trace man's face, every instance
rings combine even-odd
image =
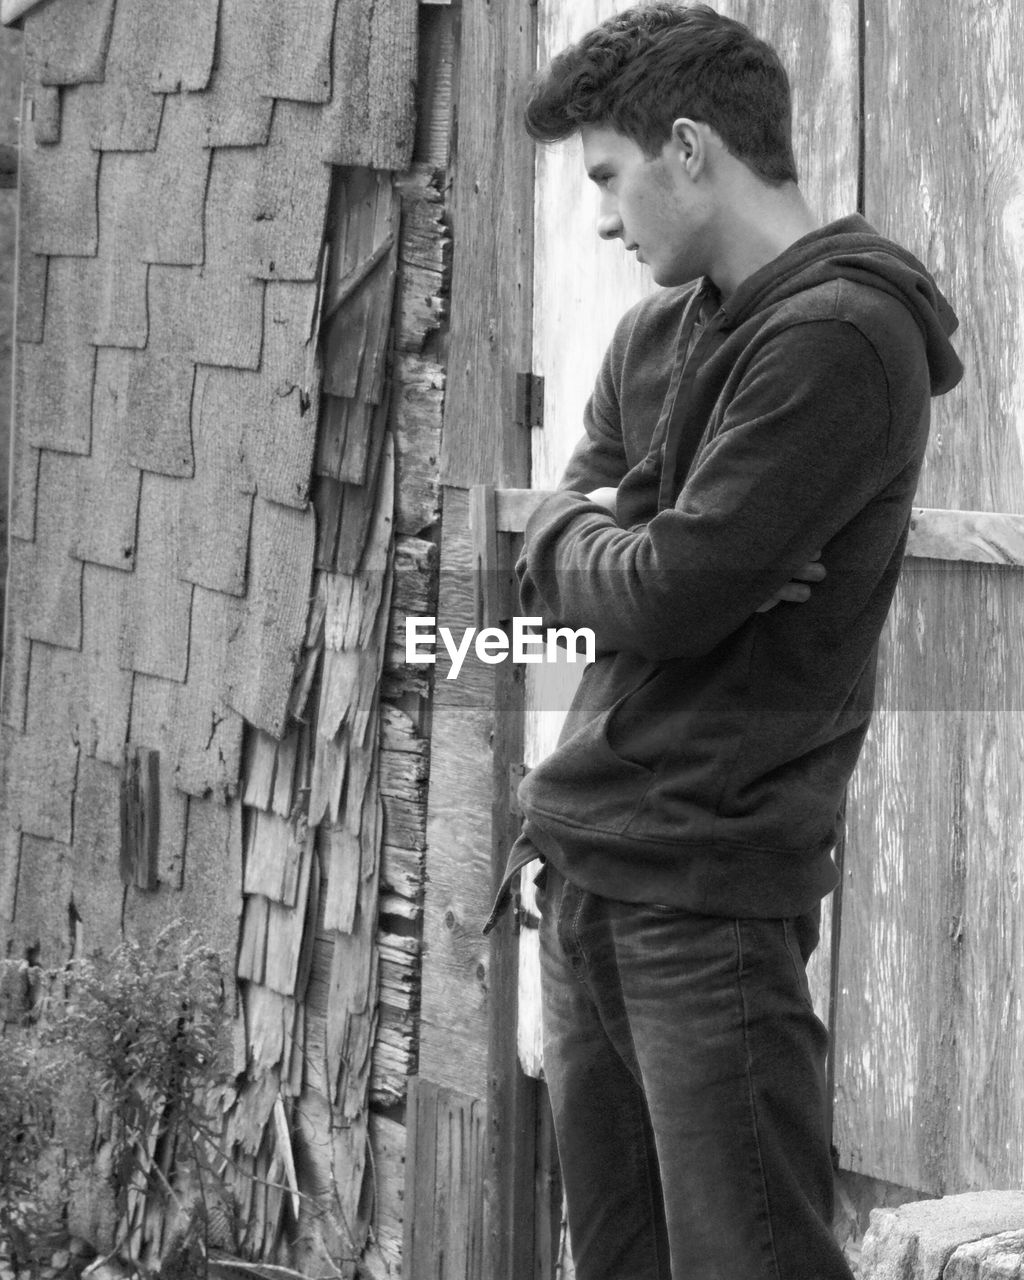
[[[581,131],[585,167],[601,193],[597,233],[604,239],[621,239],[627,250],[637,253],[638,260],[649,264],[655,282],[665,286],[683,284],[705,273],[706,217],[701,199],[689,178],[678,142],[671,141],[651,160],[633,140],[609,126],[586,125]]]

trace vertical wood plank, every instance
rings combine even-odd
[[[502,716],[494,719],[491,676],[444,683],[445,706],[435,706],[424,931],[440,948],[424,968],[421,1072],[442,1080],[472,1064],[471,1094],[487,1103],[487,1144],[459,1192],[473,1237],[451,1264],[472,1276],[523,1277],[532,1271],[533,1203],[516,1190],[533,1182],[533,1153],[517,1140],[519,1132],[533,1133],[534,1113],[523,1093],[515,1045],[516,944],[506,929],[488,944],[479,936],[494,879],[507,856],[511,832],[494,807],[495,777],[507,777],[510,750],[521,754],[522,688],[501,697]],[[530,369],[532,288],[532,152],[522,131],[520,103],[534,60],[536,9],[523,0],[503,5],[468,5],[462,10],[457,108],[459,126],[452,209],[453,273],[449,361],[440,480],[450,486],[445,495],[439,614],[470,608],[470,576],[464,572],[466,488],[477,483],[524,485],[529,480],[528,433],[514,426],[515,374]],[[453,1061],[451,1038],[472,1027],[468,1064]],[[487,1186],[486,1202],[467,1203],[466,1196],[482,1176]],[[444,1024],[451,1028],[447,1044],[438,1032]],[[477,800],[467,806],[467,779]]]
[[[406,1162],[405,1218],[402,1274],[434,1280],[479,1280],[480,1276],[493,1274],[482,1269],[483,1156],[485,1135],[482,1106],[477,1099],[416,1077],[411,1081],[406,1124],[411,1137]]]
[[[867,0],[865,61],[866,215],[881,231],[903,242],[930,267],[961,318],[956,340],[966,368],[963,384],[938,402],[917,501],[922,506],[1024,512],[1024,184],[1024,95],[1021,48],[1024,41],[1024,10],[1007,0],[985,6],[966,23],[955,10],[933,11],[926,0]]]
[[[536,9],[523,0],[501,5],[468,5],[461,16],[458,155],[451,211],[454,248],[449,378],[441,462],[441,483],[468,488],[472,483],[518,484],[528,472],[528,439],[512,430],[515,372],[528,370],[531,350],[529,321],[532,287],[533,160],[521,126],[521,105],[534,63]]]

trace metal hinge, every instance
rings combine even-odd
[[[515,422],[517,426],[525,428],[542,428],[544,424],[544,378],[531,372],[522,372],[516,374],[516,405]]]

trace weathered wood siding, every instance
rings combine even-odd
[[[402,1104],[414,1058],[425,821],[426,683],[404,670],[400,611],[429,612],[435,552],[423,536],[439,517],[438,459],[444,374],[434,345],[446,293],[442,185],[431,162],[414,167],[417,2],[273,4],[211,0],[190,7],[111,0],[82,6],[56,0],[25,15],[27,110],[22,133],[20,302],[9,623],[3,692],[0,941],[4,953],[52,964],[108,947],[121,930],[144,938],[180,914],[222,952],[236,1024],[237,1095],[225,1099],[225,1142],[236,1158],[247,1252],[280,1258],[294,1155],[304,1195],[294,1261],[352,1268],[364,1253],[372,1205],[367,1170],[380,1167],[378,1232],[363,1265],[386,1275],[400,1257],[401,1126],[382,1112]],[[158,831],[144,789],[132,783],[133,821],[143,834],[119,869],[121,799],[138,768],[160,797]],[[139,1227],[159,1241],[159,1217],[142,1205]]]
[[[1019,898],[1024,842],[1024,571],[950,564],[907,566],[883,643],[880,703],[868,745],[851,788],[839,976],[836,1139],[845,1166],[931,1193],[1019,1184],[1024,1174],[1024,1128],[1021,985],[1024,958]],[[930,264],[962,319],[957,342],[967,368],[963,385],[937,405],[918,501],[931,507],[1024,514],[1024,95],[1022,89],[1024,13],[1009,0],[957,15],[916,0],[869,0],[866,6],[866,216]]]

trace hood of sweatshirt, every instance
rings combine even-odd
[[[925,266],[908,251],[877,233],[861,215],[850,215],[809,233],[741,282],[735,292],[714,310],[720,295],[710,279],[705,278],[696,284],[684,313],[677,348],[677,368],[663,418],[651,442],[648,466],[661,470],[658,509],[673,505],[677,485],[676,462],[687,429],[685,423],[690,384],[710,354],[748,321],[802,294],[838,279],[885,293],[907,307],[924,341],[932,397],[944,394],[960,382],[964,368],[949,339],[959,324],[956,315]]]
[[[911,312],[924,338],[933,396],[943,394],[960,382],[964,368],[949,339],[959,324],[956,315],[926,267],[906,250],[877,233],[861,215],[851,215],[822,227],[795,242],[778,257],[748,277],[721,307],[717,321],[723,330],[732,330],[753,314],[788,297],[838,278],[879,290],[899,300]]]

